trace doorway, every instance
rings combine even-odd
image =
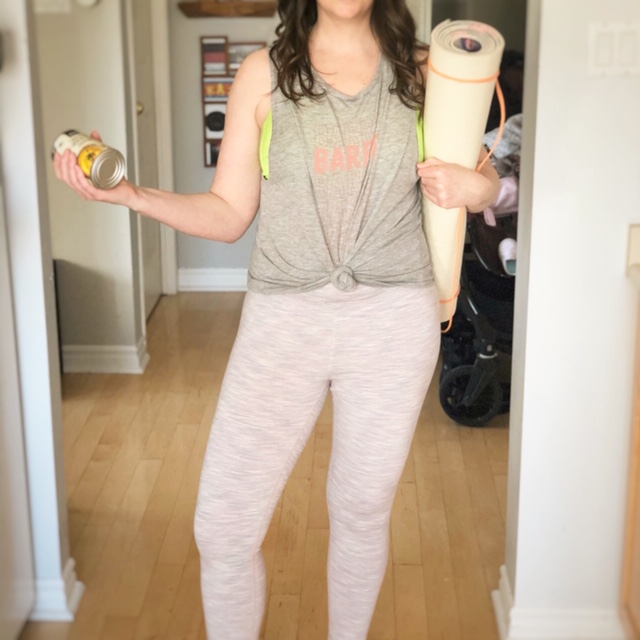
[[[153,22],[151,0],[127,0],[128,31],[130,51],[130,68],[132,99],[135,103],[135,114],[133,118],[133,142],[135,150],[135,174],[137,183],[152,188],[159,188],[156,107],[156,91],[154,73],[154,59],[152,26]],[[161,225],[153,219],[139,215],[138,226],[140,239],[142,294],[144,306],[144,318],[148,320],[163,291]]]

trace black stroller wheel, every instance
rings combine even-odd
[[[440,383],[439,395],[441,405],[446,414],[455,421],[466,426],[475,427],[480,427],[485,425],[500,412],[502,405],[502,390],[498,381],[494,378],[490,379],[473,404],[469,406],[463,405],[463,399],[475,365],[463,365],[450,370],[445,374]]]

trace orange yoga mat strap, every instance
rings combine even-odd
[[[457,82],[468,83],[481,83],[490,82],[497,79],[499,76],[499,72],[485,78],[475,78],[471,79],[461,78],[456,77],[445,74],[440,71],[433,66],[432,58],[428,56],[428,65],[431,70],[435,73],[447,79],[452,80]]]
[[[476,170],[480,171],[493,154],[499,143],[502,137],[506,120],[506,107],[503,93],[499,82],[497,79],[495,89],[497,95],[500,108],[500,117],[498,134],[492,146],[487,155],[479,164]]]
[[[453,296],[448,300],[440,300],[441,310],[443,305],[447,306],[445,312],[449,319],[447,327],[440,332],[443,333],[447,333],[451,329],[453,320],[453,316],[455,312],[455,307],[461,290],[460,285],[454,296]]]
[[[437,157],[445,162],[458,164],[471,169],[480,168],[478,160],[504,48],[504,38],[490,25],[472,21],[446,21],[436,26],[432,33],[427,74],[424,116],[425,157]],[[445,301],[440,306],[440,323],[450,322],[457,305],[466,223],[466,209],[452,210],[442,209],[424,197],[423,204],[423,223],[430,251],[433,272],[440,300]]]

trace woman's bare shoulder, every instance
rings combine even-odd
[[[259,128],[261,128],[271,106],[271,79],[269,51],[266,47],[250,54],[242,63],[234,80],[234,92],[241,97],[246,104],[250,105]]]
[[[270,68],[269,49],[265,47],[249,54],[243,61],[237,73],[236,80],[249,84],[253,84],[268,92],[271,88],[271,77]]]

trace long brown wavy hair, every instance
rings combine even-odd
[[[372,30],[384,55],[389,59],[394,69],[395,78],[388,90],[397,95],[406,106],[415,109],[422,109],[424,102],[425,81],[417,59],[418,52],[428,53],[428,46],[417,41],[415,22],[404,0],[374,0],[371,18]],[[278,13],[281,21],[276,30],[277,39],[270,48],[270,56],[276,66],[278,88],[289,99],[297,102],[304,97],[317,99],[325,93],[315,87],[309,51],[310,35],[318,16],[316,0],[278,0]]]

